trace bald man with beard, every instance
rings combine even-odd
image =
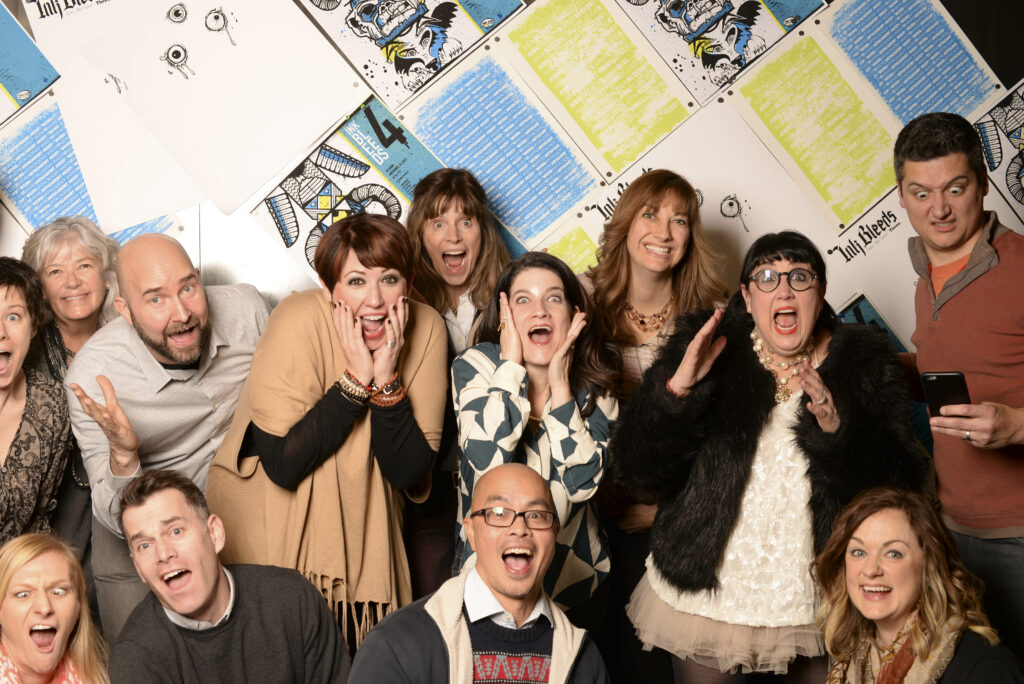
[[[268,317],[268,307],[259,292],[249,284],[205,288],[187,254],[175,239],[161,234],[147,234],[127,242],[118,254],[117,275],[120,292],[114,303],[121,317],[98,330],[79,351],[68,368],[66,380],[72,424],[88,474],[93,504],[93,566],[103,630],[108,640],[114,640],[131,611],[147,591],[134,570],[119,528],[118,496],[122,487],[146,470],[170,468],[182,472],[204,490],[209,462],[227,431],[258,340]]]
[[[553,558],[559,524],[548,484],[537,472],[522,464],[504,464],[486,472],[474,487],[471,511],[463,521],[468,539],[476,554],[460,575],[445,582],[437,592],[390,615],[368,634],[356,655],[349,681],[381,684],[446,683],[468,684],[479,681],[573,683],[607,682],[605,666],[593,642],[542,592],[543,577]]]

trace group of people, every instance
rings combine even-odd
[[[511,260],[476,179],[465,169],[436,170],[418,183],[406,227],[385,216],[362,214],[341,220],[324,233],[313,260],[321,287],[292,294],[272,310],[251,285],[205,287],[185,251],[170,236],[144,235],[118,247],[86,218],[58,219],[29,238],[21,261],[0,257],[0,430],[1,442],[0,666],[29,681],[727,682],[767,676],[807,682],[1024,682],[1018,658],[1024,651],[1024,318],[1002,302],[1024,286],[1024,240],[982,209],[988,179],[974,127],[956,115],[928,114],[908,124],[896,142],[899,197],[917,234],[909,246],[918,275],[916,353],[899,358],[881,330],[841,322],[826,301],[826,263],[812,242],[796,231],[765,234],[747,250],[735,295],[719,276],[720,259],[703,233],[695,188],[672,170],[650,170],[628,185],[605,227],[598,264],[580,277],[555,256],[534,251]],[[963,371],[975,403],[947,406],[931,418],[935,468],[911,432],[908,398],[918,371]]]

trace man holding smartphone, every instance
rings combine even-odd
[[[985,609],[1005,644],[1024,659],[1024,238],[1001,225],[995,213],[982,210],[989,184],[979,136],[971,124],[956,114],[930,113],[909,122],[895,142],[894,162],[900,200],[918,237],[909,240],[910,258],[919,277],[915,299],[917,324],[912,340],[917,349],[915,362],[919,372],[961,371],[973,402],[945,405],[931,418],[939,493],[944,515],[967,566],[985,582]]]

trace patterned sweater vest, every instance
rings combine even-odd
[[[473,623],[467,620],[473,651],[474,667],[473,684],[538,683],[548,683],[551,660],[553,629],[547,618],[542,616],[530,627],[518,630],[505,628],[495,624],[489,619],[483,619]]]

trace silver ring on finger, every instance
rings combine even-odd
[[[827,395],[823,394],[820,400],[816,400],[814,401],[815,405],[822,405],[826,403],[827,401]]]
[[[395,347],[397,342],[393,340],[389,340],[385,342],[385,344],[386,348],[390,349]]]
[[[971,439],[971,431],[967,429],[963,438],[964,440],[969,442]]]

